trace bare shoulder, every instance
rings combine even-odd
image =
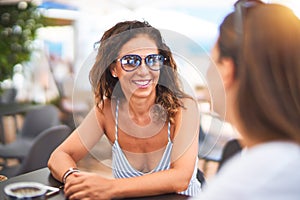
[[[95,106],[95,111],[97,118],[98,123],[100,124],[103,129],[104,133],[108,138],[110,141],[114,141],[115,120],[116,103],[114,100],[106,99],[105,99],[101,105],[97,106]]]
[[[193,98],[186,97],[181,99],[185,108],[193,108],[197,107],[197,101]]]
[[[115,104],[112,100],[108,99],[106,99],[103,101],[104,102],[98,105],[95,105],[95,109],[98,117],[99,114],[99,117],[105,115],[109,113],[111,113],[112,106],[113,107],[115,106],[111,105],[114,103]]]
[[[198,105],[195,99],[186,97],[187,98],[182,98],[181,100],[183,104],[183,107],[180,108],[177,113],[175,118],[175,122],[182,118],[183,113],[188,112],[198,112]]]
[[[174,128],[175,136],[177,135],[179,130],[184,126],[188,126],[193,125],[190,123],[194,123],[198,124],[198,119],[200,115],[197,102],[195,99],[191,98],[184,98],[182,99],[183,107],[179,109],[175,117],[175,121],[173,125]]]
[[[175,118],[175,122],[176,121],[182,118],[182,115],[187,112],[198,112],[198,105],[196,100],[195,99],[186,97],[187,98],[182,98],[181,100],[183,104],[183,105],[184,106],[179,108]]]
[[[105,99],[102,104],[98,105],[98,106],[96,105],[94,109],[97,117],[98,122],[100,122],[104,128],[105,126],[105,125],[113,116],[113,110],[114,106],[111,104],[115,103],[109,99]]]

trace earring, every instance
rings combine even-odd
[[[117,76],[116,74],[112,74],[112,75],[115,79]]]

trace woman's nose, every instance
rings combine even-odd
[[[141,64],[142,65],[138,67],[137,72],[140,74],[145,74],[149,73],[149,67],[146,65],[145,60],[142,60]]]

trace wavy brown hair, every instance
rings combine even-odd
[[[244,129],[251,133],[251,137],[265,141],[282,139],[300,142],[300,61],[299,57],[300,53],[300,21],[290,9],[281,5],[273,4],[260,4],[247,9],[243,17],[243,33],[242,38],[238,36],[235,30],[235,20],[237,16],[235,12],[228,15],[224,20],[220,27],[220,35],[217,43],[220,50],[220,58],[225,57],[229,57],[233,59],[235,64],[235,78],[238,82],[239,86],[237,94],[237,113],[243,124]],[[237,39],[242,39],[242,41],[236,42]],[[237,47],[236,44],[243,44]]]
[[[184,106],[181,99],[189,96],[183,92],[178,76],[177,70],[177,66],[173,58],[170,50],[163,40],[160,31],[153,27],[148,22],[132,21],[124,21],[117,24],[105,32],[100,41],[96,60],[90,72],[89,77],[93,90],[97,107],[101,110],[103,105],[104,98],[112,99],[113,98],[124,98],[123,92],[119,84],[117,84],[119,80],[111,75],[110,69],[115,62],[119,55],[119,52],[125,43],[141,34],[146,35],[155,42],[158,50],[166,59],[163,66],[160,71],[160,75],[156,89],[156,98],[155,103],[161,105],[164,110],[166,110],[169,119],[172,124],[174,122],[174,118],[179,108]],[[164,112],[156,110],[156,115],[163,115]]]

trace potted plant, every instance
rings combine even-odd
[[[33,51],[32,44],[36,37],[36,33],[37,29],[43,26],[43,17],[38,10],[38,6],[33,3],[33,1],[27,1],[20,1],[17,3],[12,4],[4,3],[0,3],[0,83],[7,79],[11,79],[13,75],[14,66],[17,64],[21,64],[26,61],[30,60],[31,52]],[[0,86],[0,97],[2,89]]]

